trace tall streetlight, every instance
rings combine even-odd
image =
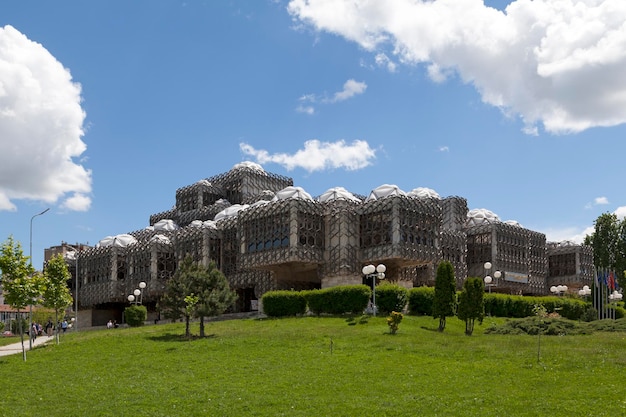
[[[612,310],[612,318],[614,319],[616,318],[615,314],[617,305],[618,302],[622,300],[623,296],[623,295],[616,290],[615,290],[609,295],[609,299],[612,305],[614,302],[614,307]]]
[[[373,281],[373,314],[375,317],[377,312],[376,301],[376,279],[384,279],[385,277],[386,266],[384,264],[380,264],[375,267],[371,264],[363,267],[362,270],[363,275],[365,275],[367,279],[371,278]]]
[[[136,305],[142,304],[142,299],[143,289],[145,289],[147,285],[147,284],[143,281],[139,283],[139,288],[135,289],[132,294],[130,294],[127,298],[130,303],[134,303]]]
[[[492,263],[490,262],[485,262],[483,266],[485,273],[484,283],[488,288],[489,293],[491,293],[491,287],[497,285],[493,283],[493,279],[494,277],[497,281],[501,276],[501,272],[498,270],[494,271],[493,276],[493,278],[488,274],[492,267]]]
[[[32,216],[30,220],[29,246],[29,263],[32,268],[32,239],[33,221],[35,217],[40,216],[44,214],[50,210],[50,208],[46,208],[46,209],[39,213]],[[30,325],[29,333],[29,337],[32,330],[32,301],[29,307],[29,327]],[[29,348],[32,349],[32,335],[29,339]]]

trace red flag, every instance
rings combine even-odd
[[[608,282],[608,287],[612,290],[616,289],[615,288],[615,281],[614,277],[613,272],[611,272],[609,273]]]

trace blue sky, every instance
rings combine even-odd
[[[407,192],[418,187],[429,187],[444,197],[455,195],[467,198],[469,208],[487,208],[504,220],[515,220],[525,227],[545,233],[549,241],[572,240],[580,242],[600,213],[626,213],[623,170],[626,111],[626,1],[520,0],[360,1],[150,1],[48,1],[6,2],[0,8],[0,241],[12,235],[29,255],[31,219],[34,266],[41,267],[44,248],[65,242],[96,244],[101,238],[145,228],[151,215],[173,207],[176,189],[229,170],[242,160],[258,162],[268,171],[290,177],[314,197],[337,185],[362,195],[383,184],[395,184]],[[32,218],[49,207],[47,214]]]

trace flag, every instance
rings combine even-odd
[[[610,290],[615,290],[615,281],[614,277],[613,272],[610,272],[608,276],[608,280],[607,284]]]

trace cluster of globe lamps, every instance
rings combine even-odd
[[[147,284],[143,281],[138,284],[139,288],[135,289],[132,294],[130,294],[127,298],[130,303],[138,304],[142,304],[142,290],[146,288]]]

